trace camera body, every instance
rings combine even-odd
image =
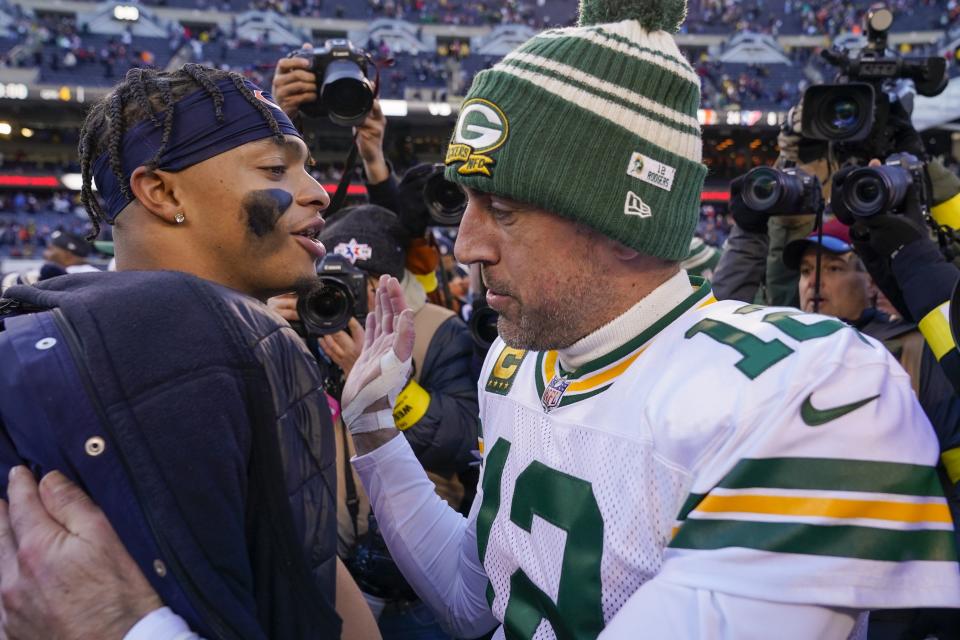
[[[740,196],[747,207],[756,212],[771,215],[793,215],[801,213],[816,213],[823,207],[823,201],[820,182],[816,177],[796,168],[777,169],[770,167],[759,167],[753,169],[746,174],[741,182],[737,183],[739,190],[739,195],[734,187],[733,197]]]
[[[924,163],[911,154],[900,153],[889,156],[885,164],[875,167],[861,167],[845,172],[839,172],[834,175],[831,194],[831,207],[835,215],[846,224],[853,224],[856,220],[884,214],[902,215],[917,211],[924,220],[929,216],[927,209],[930,196]]]
[[[346,329],[350,319],[355,317],[362,326],[368,313],[367,275],[343,256],[332,254],[326,256],[318,265],[317,270],[322,286],[309,294],[300,296],[297,305],[297,310],[306,334],[318,336],[331,334]]]
[[[896,98],[896,84],[901,79],[911,80],[920,96],[936,96],[944,90],[948,81],[945,59],[941,57],[909,58],[899,56],[887,48],[887,33],[893,21],[893,13],[883,6],[869,11],[866,17],[867,44],[856,56],[841,47],[823,51],[822,55],[828,63],[837,68],[836,83],[811,87],[804,92],[801,129],[805,137],[832,142],[837,156],[842,160],[855,155],[864,158],[885,158],[896,151],[896,125],[890,121]],[[898,110],[909,116],[908,109],[901,105]]]
[[[301,49],[291,53],[288,57],[301,57],[311,61],[310,69],[316,77],[317,91],[317,100],[303,105],[299,109],[305,114],[312,117],[328,116],[333,123],[342,126],[356,126],[363,122],[372,109],[376,93],[375,85],[368,77],[369,68],[374,65],[372,58],[367,52],[354,46],[350,41],[343,39],[331,39],[325,41],[322,46],[312,49]]]

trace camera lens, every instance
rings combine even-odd
[[[327,110],[332,121],[343,126],[354,126],[362,123],[372,108],[374,98],[372,86],[359,65],[349,60],[340,60],[329,63],[325,71],[321,94],[322,101]]]
[[[867,217],[876,215],[888,208],[887,190],[883,178],[883,174],[872,169],[862,169],[854,172],[848,177],[843,189],[843,199],[846,207],[854,216]]]
[[[878,199],[882,197],[883,192],[881,182],[875,178],[868,178],[860,181],[855,187],[854,192],[854,196],[857,201],[869,206],[877,202]]]
[[[867,217],[895,210],[900,207],[913,183],[913,175],[907,170],[898,166],[883,165],[878,167],[861,168],[851,172],[844,182],[842,198],[845,206],[854,216]]]
[[[432,220],[435,224],[443,226],[457,226],[461,220],[467,204],[466,194],[460,186],[445,179],[443,173],[443,166],[435,168],[435,173],[429,178],[424,186],[423,195]]]
[[[469,326],[471,336],[477,345],[484,351],[488,350],[498,336],[497,323],[499,315],[497,312],[483,303],[475,307],[470,319]]]
[[[856,125],[860,117],[860,112],[859,107],[856,102],[846,97],[840,97],[830,103],[828,107],[828,111],[833,114],[829,124],[837,131],[847,131]]]
[[[748,207],[757,211],[766,211],[776,204],[781,194],[781,187],[779,177],[775,171],[767,168],[757,168],[748,173],[743,191],[743,198]]]
[[[298,302],[298,313],[309,334],[324,335],[335,333],[346,328],[353,314],[354,306],[353,296],[342,282],[334,278],[321,276],[321,281],[323,286],[306,296],[302,296]]]

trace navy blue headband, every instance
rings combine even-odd
[[[248,101],[230,80],[222,80],[216,83],[223,95],[223,122],[217,122],[213,101],[205,89],[193,92],[175,103],[172,134],[167,147],[160,159],[157,168],[169,171],[178,171],[247,143],[273,136],[273,131],[258,109]],[[163,114],[159,114],[160,127],[148,119],[124,133],[121,150],[122,173],[127,184],[133,171],[153,158],[159,148],[163,130]],[[106,221],[112,224],[118,215],[133,199],[125,197],[110,166],[109,153],[104,153],[98,157],[93,166],[94,179],[98,190],[105,203]],[[273,101],[271,96],[248,81],[243,81],[253,95],[271,110],[282,133],[302,137],[284,112]]]

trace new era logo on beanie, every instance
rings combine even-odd
[[[507,196],[583,223],[643,253],[671,260],[685,259],[699,214],[700,194],[707,169],[701,164],[702,144],[696,115],[700,100],[699,78],[671,38],[686,14],[684,0],[581,0],[579,26],[545,31],[526,42],[491,69],[478,73],[463,105],[445,160],[447,179],[478,190]]]

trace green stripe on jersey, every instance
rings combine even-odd
[[[688,519],[668,546],[672,548],[703,550],[738,547],[774,552],[899,562],[906,561],[941,561],[954,562],[958,559],[953,530],[920,530],[906,531],[844,525],[822,525],[703,519]]]
[[[943,490],[934,467],[914,464],[845,459],[789,457],[784,458],[742,459],[717,486],[728,489],[767,488],[883,493],[928,497],[944,497]]]

